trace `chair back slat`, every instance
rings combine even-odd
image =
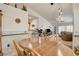
[[[25,51],[26,54],[30,54],[30,56],[42,56],[40,54],[35,51],[35,50],[30,48],[26,48]]]
[[[17,51],[18,56],[24,56],[25,54],[24,55],[24,50],[19,44],[14,41],[16,40],[13,40],[13,43],[16,49],[16,53]]]

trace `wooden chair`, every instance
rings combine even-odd
[[[35,50],[30,48],[26,48],[25,50],[25,54],[29,56],[42,56],[40,54],[35,51]]]
[[[13,40],[14,45],[16,49],[18,56],[25,56],[24,50],[19,44],[14,41],[16,40]]]

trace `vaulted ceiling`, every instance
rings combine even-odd
[[[73,12],[71,11],[73,11],[72,6],[72,4],[57,4],[57,3],[52,5],[49,3],[30,3],[26,4],[23,4],[29,7],[38,13],[46,19],[52,23],[56,21],[56,19],[58,16],[58,8],[61,8],[62,10],[64,22],[72,22],[73,18],[72,20],[73,16]]]
[[[33,10],[46,19],[52,24],[52,23],[56,22],[56,20],[58,16],[58,8],[61,8],[62,10],[63,15],[62,15],[65,23],[69,23],[67,22],[71,23],[70,22],[72,23],[73,19],[73,11],[72,4],[68,3],[70,4],[66,3],[61,4],[63,3],[59,4],[60,3],[55,3],[52,5],[49,3],[23,3],[25,4],[21,3],[23,4],[17,4],[20,6],[26,5],[24,6],[31,8]]]

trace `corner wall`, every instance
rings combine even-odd
[[[28,12],[26,12],[17,8],[12,7],[4,4],[0,4],[0,10],[4,11],[3,12],[3,16],[2,25],[2,30],[3,32],[2,33],[3,35],[8,34],[12,34],[23,33],[28,31],[28,22],[27,24],[28,20]],[[16,23],[15,20],[17,18],[21,19],[20,20],[20,23]]]

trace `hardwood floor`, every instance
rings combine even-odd
[[[61,56],[59,55],[66,56],[74,56],[75,54],[72,49],[71,49],[63,44],[59,41],[49,40],[50,39],[44,40],[42,39],[40,44],[39,41],[35,42],[34,42],[27,39],[24,40],[23,39],[20,43],[20,45],[24,48],[30,47],[29,46],[30,43],[31,47],[29,48],[32,48],[37,51],[40,55],[45,56]],[[52,37],[51,39],[53,39]],[[58,39],[58,38],[57,37],[57,39]],[[59,37],[59,39],[60,39],[60,38]]]

